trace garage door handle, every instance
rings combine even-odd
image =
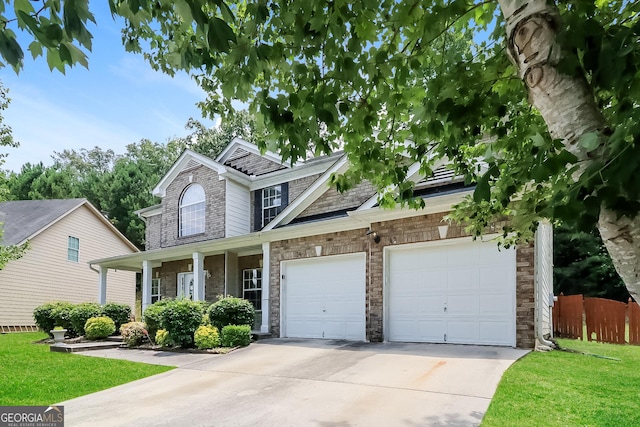
[[[445,305],[444,310],[445,313],[447,311],[447,307]]]

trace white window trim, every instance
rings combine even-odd
[[[191,184],[185,189],[180,197],[178,205],[178,233],[179,237],[187,237],[196,235],[204,233],[206,229],[206,194],[203,187],[199,184],[195,183]],[[183,210],[190,207],[196,206],[202,204],[203,206],[203,220],[202,231],[193,232],[188,234],[185,233],[184,229],[186,228],[183,223]],[[202,200],[195,202],[187,203],[183,203],[183,200],[186,193],[192,187],[197,185],[202,189],[204,196]]]
[[[153,300],[155,296],[156,298],[156,302],[160,300],[161,300],[161,279],[159,278],[152,278],[151,284],[151,288],[150,297],[153,304],[154,302]],[[157,284],[157,293],[153,292],[155,284]]]
[[[262,197],[262,213],[261,217],[262,221],[262,227],[265,226],[277,216],[277,212],[269,221],[265,221],[265,214],[267,210],[280,207],[282,203],[282,184],[278,184],[269,187],[263,188],[261,193]],[[268,195],[272,190],[276,190],[280,193],[280,197],[276,198],[274,194],[274,196]],[[273,200],[273,204],[266,202]],[[274,202],[277,200],[277,203]]]
[[[67,253],[67,260],[71,262],[79,262],[79,238],[72,236],[68,236]],[[70,246],[73,238],[76,243],[77,241],[77,247],[74,248]],[[70,251],[74,251],[76,255],[75,259],[71,259],[70,255]]]
[[[243,298],[246,299],[245,295],[247,291],[248,292],[260,291],[259,299],[261,300],[263,291],[262,284],[263,283],[262,268],[251,268],[249,269],[244,269],[242,273],[242,284]],[[246,288],[246,283],[250,283],[253,279],[253,278],[248,279],[244,276],[246,272],[252,272],[254,271],[260,271],[260,278],[255,280],[259,280],[259,287],[251,288]],[[262,311],[257,309],[256,309],[256,311]]]

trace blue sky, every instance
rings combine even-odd
[[[16,149],[1,149],[9,154],[2,168],[18,171],[23,163],[40,161],[50,165],[52,152],[67,149],[91,148],[97,146],[104,149],[111,148],[117,153],[124,153],[126,145],[146,138],[163,143],[170,137],[186,135],[185,125],[189,117],[201,119],[201,114],[195,103],[205,99],[205,93],[185,74],[170,77],[152,70],[141,56],[125,52],[120,35],[121,26],[111,18],[107,2],[90,2],[98,25],[89,27],[93,35],[93,51],[89,53],[89,69],[77,66],[67,71],[66,75],[50,70],[43,58],[33,61],[24,44],[26,60],[24,69],[18,76],[8,67],[0,69],[0,79],[9,90],[10,106],[4,111],[5,123],[12,127],[14,138],[22,144]],[[206,125],[213,125],[212,121],[202,120]]]

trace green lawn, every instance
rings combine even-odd
[[[640,346],[604,344],[574,340],[560,339],[560,347],[621,359],[621,361],[610,360],[581,354],[574,354],[561,351],[544,352],[532,352],[512,365],[505,373],[483,421],[482,426],[640,426]]]
[[[23,405],[48,405],[167,371],[174,368],[117,360],[89,357],[71,354],[50,352],[48,345],[32,343],[47,336],[42,333],[17,333],[0,335],[0,406]]]

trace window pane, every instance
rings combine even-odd
[[[198,184],[191,184],[183,194],[180,204],[182,206],[193,204],[205,201],[205,193],[203,187]]]
[[[179,216],[180,214],[179,227],[179,235],[182,237],[202,233],[205,231],[205,211],[206,209],[204,188],[197,184],[191,184],[183,194],[180,203]]]
[[[69,236],[68,239],[68,260],[71,261],[78,262],[79,260],[79,239],[75,237]]]

